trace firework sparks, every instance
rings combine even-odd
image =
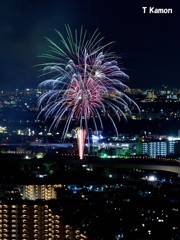
[[[66,116],[66,121],[62,136],[65,137],[69,129],[72,119],[77,119],[81,130],[85,129],[88,134],[88,122],[91,117],[94,123],[94,127],[97,132],[99,125],[102,130],[103,128],[102,114],[108,116],[117,134],[118,132],[116,125],[113,119],[114,114],[119,120],[122,116],[125,120],[127,115],[131,115],[131,111],[130,106],[133,105],[138,108],[137,104],[125,94],[124,90],[129,88],[123,83],[129,78],[118,65],[118,58],[111,52],[107,51],[108,46],[112,44],[112,42],[105,45],[101,45],[103,38],[100,37],[100,33],[96,30],[90,38],[87,37],[87,31],[84,31],[81,27],[79,34],[76,29],[74,35],[72,33],[68,25],[66,26],[67,34],[66,40],[61,33],[57,31],[61,41],[60,42],[61,47],[59,46],[49,39],[46,40],[49,42],[52,54],[44,54],[42,57],[53,60],[51,62],[40,64],[43,68],[42,76],[50,76],[50,78],[40,83],[38,88],[47,90],[39,97],[38,106],[42,108],[38,116],[44,115],[45,119],[53,118],[49,131],[58,127],[62,119]]]
[[[82,161],[84,154],[84,146],[86,134],[86,130],[84,129],[79,129],[77,133],[78,137],[78,141],[79,151],[79,156]]]

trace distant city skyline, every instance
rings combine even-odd
[[[130,77],[130,81],[127,83],[130,88],[150,88],[161,85],[169,85],[175,88],[180,88],[179,56],[180,54],[180,31],[178,26],[180,18],[180,7],[177,1],[171,1],[167,0],[161,1],[137,1],[123,0],[101,1],[89,0],[85,1],[81,0],[77,1],[73,0],[65,1],[54,0],[51,4],[48,0],[40,1],[9,0],[1,2],[0,17],[0,27],[1,31],[0,48],[1,53],[0,58],[1,71],[0,72],[0,89],[32,88],[36,88],[41,81],[38,69],[34,66],[40,62],[39,55],[48,52],[48,44],[44,38],[47,37],[58,43],[59,39],[54,30],[55,28],[64,34],[65,30],[65,24],[69,24],[73,28],[81,29],[82,24],[86,30],[91,34],[94,30],[98,28],[104,38],[105,42],[116,41],[112,49],[118,56],[122,57],[122,66],[125,71]],[[172,14],[144,14],[142,8],[148,6],[163,8],[173,8]]]

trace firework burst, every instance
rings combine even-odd
[[[86,129],[86,133],[88,133],[88,122],[91,117],[93,120],[95,130],[98,130],[98,126],[103,129],[102,115],[108,116],[117,134],[118,132],[116,125],[113,119],[114,114],[119,120],[122,116],[125,120],[127,115],[132,115],[130,107],[133,105],[138,108],[137,104],[124,93],[124,89],[129,89],[125,83],[128,77],[118,65],[118,58],[113,52],[109,52],[108,49],[112,42],[102,46],[102,38],[97,29],[89,38],[86,30],[84,31],[82,27],[79,33],[75,29],[74,35],[68,25],[66,27],[67,36],[65,39],[61,32],[56,31],[60,38],[60,42],[59,45],[47,38],[51,50],[51,54],[45,54],[41,56],[47,59],[51,59],[51,62],[41,64],[43,70],[42,75],[50,78],[39,84],[39,88],[45,90],[38,100],[38,106],[42,108],[38,116],[43,115],[45,119],[53,118],[49,131],[57,128],[62,119],[66,118],[66,121],[62,136],[65,137],[69,129],[72,119],[78,119],[80,129]]]

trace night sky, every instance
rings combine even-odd
[[[69,24],[72,30],[75,28],[80,29],[81,25],[92,34],[97,27],[105,38],[103,43],[107,43],[111,41],[115,41],[113,48],[117,55],[122,56],[122,64],[130,78],[130,82],[126,84],[132,88],[150,88],[157,87],[161,85],[169,85],[176,88],[180,88],[180,5],[178,0],[85,0],[9,0],[5,0],[0,2],[0,64],[1,68],[0,73],[0,89],[9,89],[37,87],[41,80],[39,76],[38,68],[33,66],[40,62],[37,56],[49,51],[45,36],[58,43],[58,38],[54,28],[65,34],[65,24]],[[143,14],[142,6],[164,8],[173,8],[173,14]]]

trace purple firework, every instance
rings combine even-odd
[[[126,115],[132,115],[130,107],[133,105],[139,110],[137,104],[124,93],[124,90],[129,88],[124,82],[129,78],[121,69],[118,65],[118,58],[112,52],[108,52],[107,48],[113,43],[111,42],[105,45],[101,44],[103,39],[97,30],[93,34],[89,39],[86,31],[81,28],[79,34],[76,29],[73,35],[68,25],[66,27],[67,35],[66,39],[60,32],[56,31],[60,38],[60,44],[58,45],[49,39],[46,40],[50,43],[51,54],[43,54],[42,57],[47,59],[51,59],[51,62],[40,64],[43,68],[42,76],[50,76],[49,78],[39,84],[39,88],[45,90],[38,100],[38,105],[41,109],[39,115],[43,115],[46,119],[51,118],[53,119],[50,127],[50,131],[57,128],[62,120],[66,119],[64,130],[61,136],[65,137],[69,129],[72,119],[78,119],[80,129],[85,128],[88,132],[88,122],[90,118],[93,119],[95,130],[98,130],[99,124],[102,130],[103,128],[102,114],[103,115],[108,117],[118,135],[118,131],[112,116],[116,116],[120,120],[121,116],[126,119]]]

